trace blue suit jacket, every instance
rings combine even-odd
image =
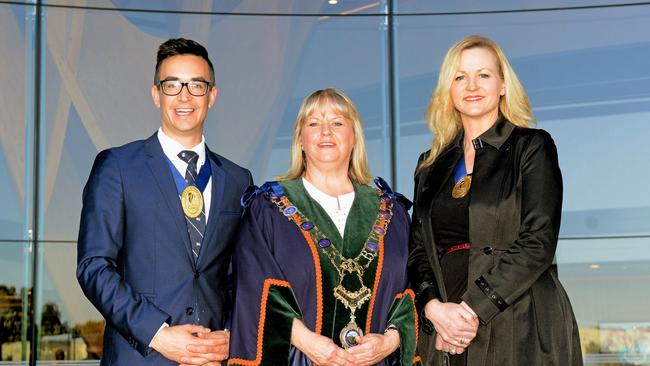
[[[83,194],[83,205],[78,243],[77,278],[85,294],[106,319],[102,365],[174,365],[147,346],[164,321],[171,325],[184,324],[199,324],[214,330],[223,328],[228,294],[228,271],[232,250],[232,241],[241,217],[240,195],[253,182],[249,171],[206,149],[206,162],[212,165],[212,192],[210,212],[198,261],[194,262],[184,216],[171,171],[156,134],[149,138],[100,152],[97,156]]]

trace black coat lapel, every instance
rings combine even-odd
[[[462,154],[462,150],[453,143],[453,145],[447,148],[441,153],[430,167],[422,172],[420,179],[422,181],[418,199],[422,205],[426,203],[427,206],[419,207],[419,211],[425,213],[430,217],[430,204],[432,200],[439,192],[443,187],[444,183],[448,180]]]

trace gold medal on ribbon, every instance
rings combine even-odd
[[[453,188],[452,193],[452,198],[457,199],[465,197],[468,193],[470,189],[471,185],[472,179],[471,175],[466,175],[457,182],[456,183]]]
[[[197,187],[193,185],[189,185],[182,193],[181,198],[181,202],[184,214],[190,218],[194,218],[198,217],[201,213],[203,208],[203,199],[201,191]]]

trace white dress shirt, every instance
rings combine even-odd
[[[157,134],[157,136],[159,141],[165,154],[183,178],[185,174],[188,164],[177,156],[182,150],[190,150],[196,152],[198,155],[197,168],[199,171],[200,169],[206,161],[205,138],[202,136],[201,142],[190,149],[185,148],[181,144],[165,134],[160,127]],[[206,226],[207,224],[211,201],[212,178],[210,177],[203,192]]]

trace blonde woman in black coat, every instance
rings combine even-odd
[[[421,155],[415,175],[414,212],[410,248],[409,271],[421,314],[422,331],[419,341],[419,351],[426,365],[488,366],[559,366],[582,365],[578,328],[567,296],[559,280],[554,259],[560,225],[562,197],[562,181],[555,144],[548,132],[528,127],[534,120],[526,93],[500,47],[486,37],[470,36],[453,45],[445,57],[427,113],[428,124],[434,135],[431,149]]]

